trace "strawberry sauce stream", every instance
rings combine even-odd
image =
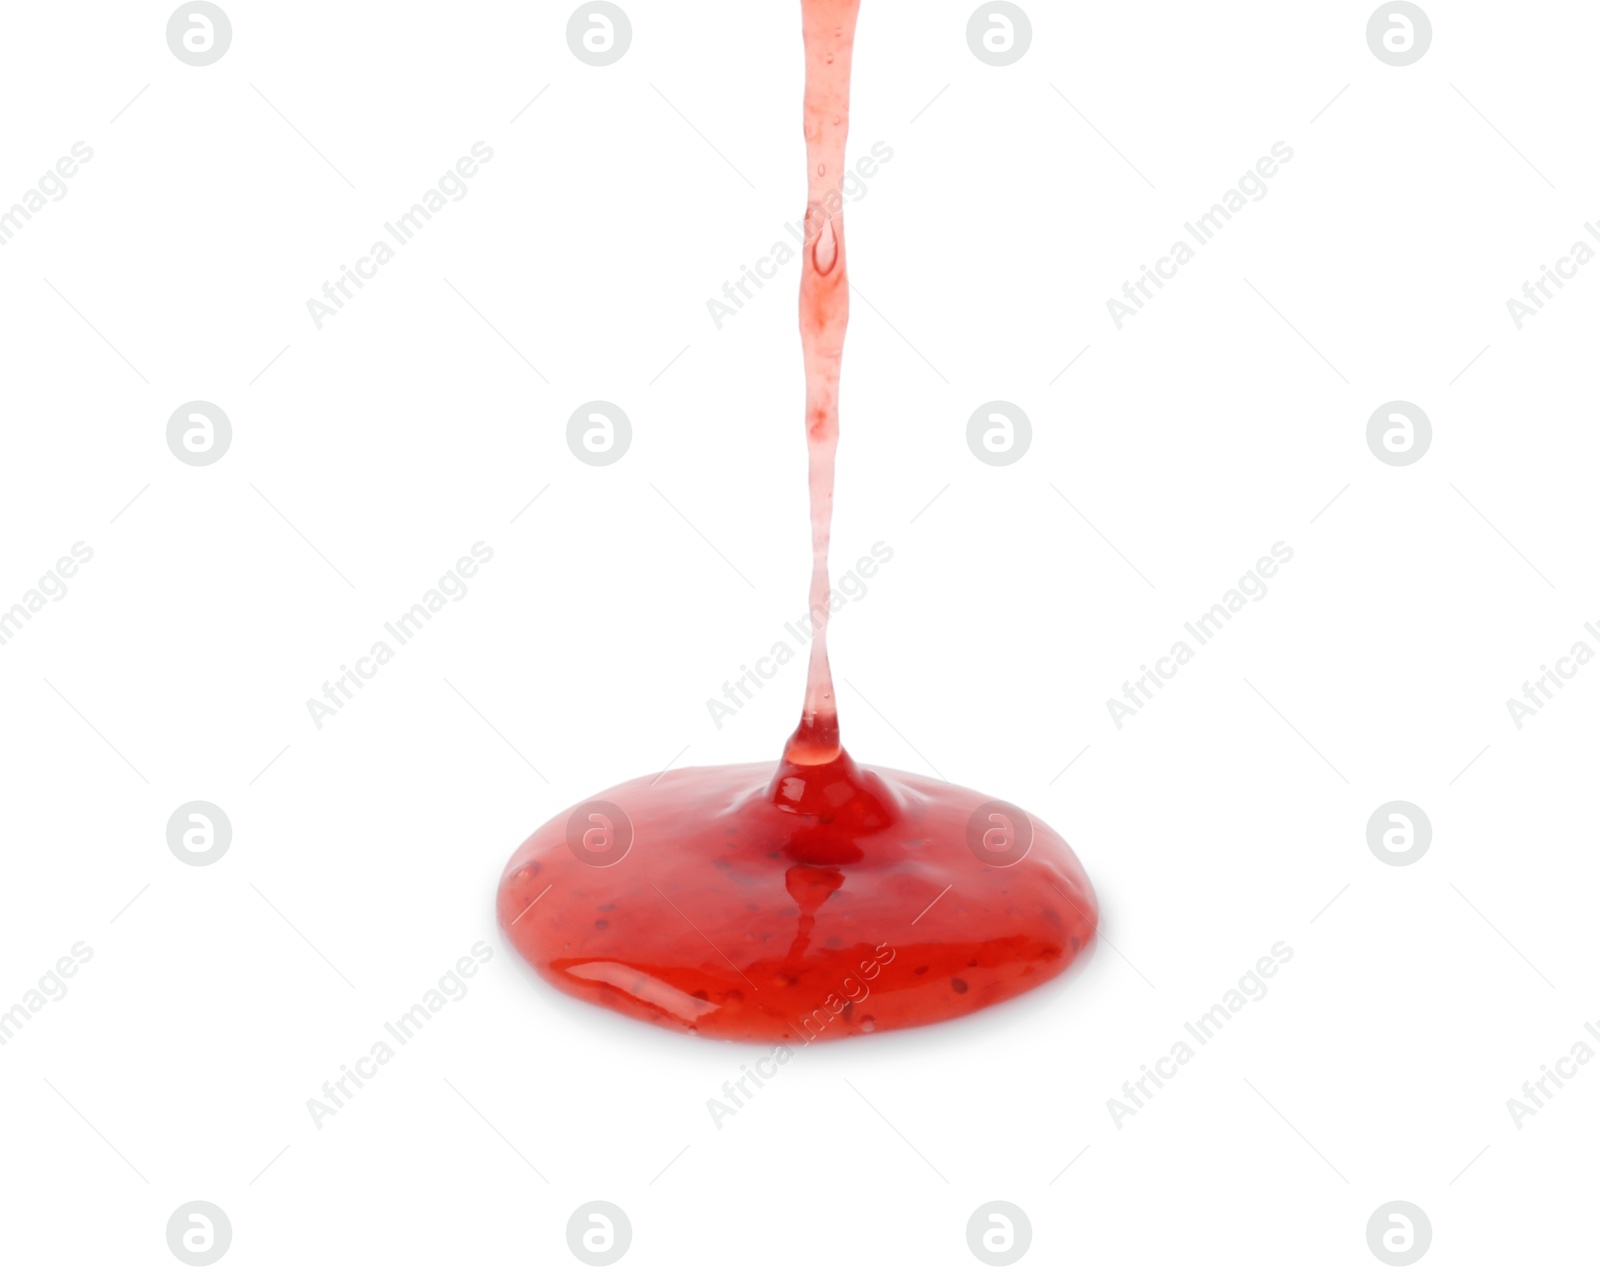
[[[804,361],[813,567],[808,600],[816,632],[810,649],[807,686],[800,725],[787,744],[786,757],[801,764],[832,761],[840,752],[838,716],[826,646],[829,595],[828,556],[839,423],[839,384],[844,340],[849,314],[849,286],[842,204],[838,189],[845,170],[845,147],[848,130],[850,71],[859,0],[811,0],[803,5],[803,27],[807,61],[804,112],[808,189],[805,229],[808,248],[801,254],[800,323]]]
[[[654,1024],[706,1036],[771,1044],[779,1057],[811,1042],[956,1018],[1027,991],[1065,970],[1096,933],[1099,910],[1088,878],[1066,841],[1020,808],[929,777],[858,766],[843,748],[825,638],[830,602],[828,554],[839,421],[839,375],[850,300],[842,203],[851,62],[859,0],[801,0],[806,66],[804,110],[808,197],[800,295],[812,548],[809,601],[814,629],[801,719],[779,762],[676,770],[618,785],[562,812],[524,841],[504,870],[497,897],[498,920],[508,939],[545,979],[572,996]]]

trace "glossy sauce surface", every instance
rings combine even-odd
[[[805,766],[787,762],[684,770],[622,784],[560,815],[523,843],[506,870],[499,897],[499,923],[541,975],[571,994],[660,1025],[727,1039],[796,1043],[909,1026],[967,1014],[1036,986],[1064,969],[1095,933],[1096,905],[1091,886],[1071,850],[1052,830],[974,792],[908,773],[861,771],[843,752],[833,763]]]

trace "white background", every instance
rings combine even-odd
[[[166,1218],[192,1198],[220,1204],[234,1225],[228,1264],[567,1264],[566,1219],[590,1198],[623,1206],[635,1231],[626,1264],[974,1264],[963,1231],[978,1204],[1003,1197],[1031,1216],[1031,1263],[1368,1265],[1367,1217],[1392,1198],[1426,1210],[1437,1264],[1557,1263],[1588,1253],[1600,1068],[1583,1071],[1519,1129],[1505,1103],[1600,1020],[1591,788],[1599,669],[1587,668],[1519,731],[1504,705],[1600,618],[1592,561],[1593,357],[1600,265],[1588,266],[1519,332],[1504,305],[1597,216],[1593,7],[1434,3],[1428,55],[1393,69],[1366,47],[1367,5],[1031,6],[1033,47],[1011,68],[984,66],[965,44],[969,4],[864,0],[856,51],[851,157],[883,140],[895,154],[847,214],[855,301],[845,366],[835,560],[885,541],[895,557],[833,628],[846,741],[859,760],[938,774],[1030,808],[1072,841],[1102,897],[1104,937],[1067,981],[960,1023],[809,1049],[718,1130],[704,1103],[760,1051],[671,1035],[568,1001],[525,970],[493,925],[494,884],[516,843],[566,805],[641,772],[776,756],[801,700],[800,661],[719,730],[704,703],[802,612],[808,563],[795,265],[717,331],[705,303],[805,210],[797,4],[634,2],[628,55],[596,70],[566,47],[567,5],[231,4],[232,48],[204,69],[168,52],[165,5],[9,6],[0,59],[0,206],[83,140],[95,157],[0,253],[0,608],[16,602],[80,539],[95,557],[0,653],[0,762],[6,795],[0,1009],[11,1007],[79,939],[94,957],[0,1052],[0,1176],[8,1259],[19,1265],[167,1265]],[[470,589],[319,731],[305,705],[478,540],[495,552]],[[305,1105],[480,939],[495,953],[470,990],[320,1129]],[[1295,559],[1141,714],[1116,728],[1105,704],[1280,539]],[[1105,1106],[1279,939],[1295,950],[1269,992],[1120,1128]],[[1294,160],[1120,332],[1105,304],[1280,140]],[[322,330],[305,304],[480,140],[494,160]],[[565,447],[567,415],[595,397],[628,411],[635,440],[616,466],[586,467]],[[997,397],[1029,412],[1034,445],[1011,467],[980,464],[965,445],[968,414]],[[1398,397],[1429,413],[1434,443],[1414,466],[1380,464],[1364,441],[1368,415]],[[190,868],[166,848],[166,819],[192,798],[225,808],[234,840],[220,863]],[[185,466],[165,446],[167,416],[197,398],[228,412],[233,446],[215,466]],[[1420,863],[1390,868],[1367,849],[1366,819],[1391,798],[1425,809],[1434,843]]]

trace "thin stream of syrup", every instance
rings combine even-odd
[[[807,62],[805,102],[809,248],[803,259],[799,313],[805,369],[813,566],[809,593],[814,629],[802,717],[779,763],[675,770],[625,783],[569,809],[537,830],[508,861],[496,899],[500,927],[539,974],[570,995],[659,1025],[722,1038],[793,1045],[959,1017],[1031,989],[1064,970],[1095,934],[1099,915],[1093,890],[1074,853],[1056,833],[1015,806],[925,776],[859,767],[843,749],[825,639],[829,607],[828,552],[839,419],[839,377],[849,302],[843,217],[835,190],[843,175],[851,59],[859,0],[801,0]]]
[[[804,115],[808,185],[805,225],[810,249],[803,254],[800,294],[800,324],[804,359],[813,567],[808,599],[815,630],[809,656],[807,686],[800,725],[786,746],[787,759],[812,765],[833,760],[840,752],[838,716],[826,646],[829,599],[828,555],[839,422],[839,386],[843,347],[849,312],[849,290],[842,203],[836,191],[843,174],[848,127],[850,73],[859,0],[810,0],[803,4],[803,30],[807,61]]]

